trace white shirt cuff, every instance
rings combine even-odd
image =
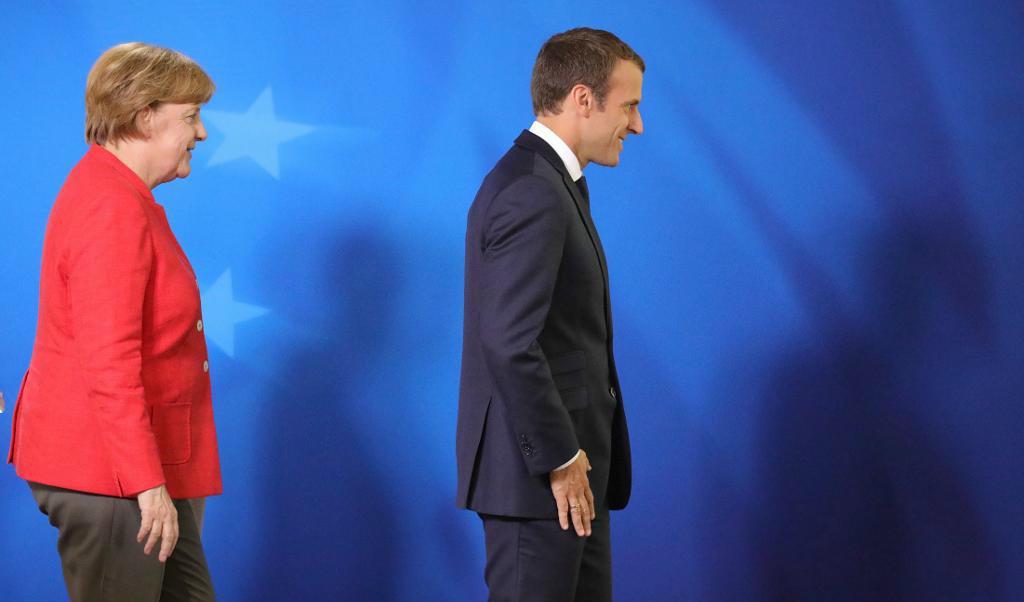
[[[561,470],[566,468],[576,461],[580,455],[581,450],[579,450],[570,460],[554,470]]]

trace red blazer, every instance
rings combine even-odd
[[[72,171],[58,195],[48,221],[43,248],[38,325],[31,362],[15,405],[9,461],[23,479],[69,489],[126,498],[165,483],[173,499],[220,494],[222,487],[211,400],[211,389],[197,278],[168,225],[164,211],[140,178],[106,149],[93,145]]]

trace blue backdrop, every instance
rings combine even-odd
[[[204,112],[210,138],[196,150],[191,177],[155,190],[201,279],[226,494],[209,502],[205,542],[221,600],[465,601],[483,599],[481,530],[475,515],[454,510],[454,434],[458,378],[465,213],[484,174],[530,121],[529,74],[538,47],[551,34],[582,23],[615,31],[646,58],[644,136],[628,140],[620,168],[588,168],[594,210],[610,260],[620,370],[634,444],[635,484],[631,507],[613,517],[616,594],[622,601],[1024,600],[1024,411],[1024,316],[1024,11],[1016,0],[601,2],[574,6],[543,2],[384,2],[8,3],[0,27],[1,103],[9,152],[0,177],[0,385],[10,400],[0,431],[6,450],[13,397],[33,344],[41,242],[50,205],[69,169],[84,152],[82,97],[86,72],[104,48],[140,39],[184,51],[209,70],[219,89]],[[54,532],[8,467],[0,471],[0,600],[35,601],[63,598]]]

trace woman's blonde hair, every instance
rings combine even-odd
[[[206,103],[213,94],[216,86],[204,70],[190,58],[176,51],[139,42],[132,42],[114,46],[102,54],[91,69],[87,79],[85,98],[86,112],[86,142],[100,144],[138,136],[139,132],[136,120],[138,113],[147,107],[155,108],[161,103]]]

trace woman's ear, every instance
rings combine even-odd
[[[155,115],[156,112],[152,106],[145,106],[136,115],[135,120],[136,128],[140,136],[144,139],[149,138],[153,132]]]

